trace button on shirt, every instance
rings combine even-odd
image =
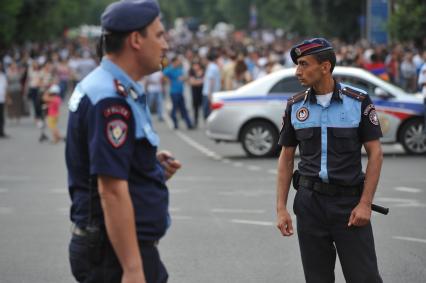
[[[128,180],[129,190],[135,213],[137,235],[140,240],[157,240],[163,236],[170,223],[168,212],[168,190],[165,184],[164,170],[156,158],[157,147],[159,142],[158,136],[152,128],[151,120],[145,96],[140,85],[135,82],[122,70],[110,60],[104,59],[100,65],[77,85],[69,103],[70,112],[67,131],[66,160],[68,171],[69,190],[72,202],[71,213],[71,220],[80,227],[84,228],[88,225],[90,196],[89,191],[91,179],[95,196],[92,202],[92,217],[102,223],[103,217],[96,186],[97,175],[103,175]]]
[[[361,147],[363,143],[380,138],[382,134],[374,107],[368,95],[363,90],[356,90],[363,93],[362,102],[342,93],[342,88],[349,86],[336,83],[329,106],[324,107],[317,103],[314,89],[307,90],[305,98],[293,103],[288,103],[285,112],[283,120],[283,127],[280,134],[279,145],[293,147],[299,146],[301,160],[298,166],[300,173],[305,176],[320,178],[323,182],[351,186],[361,184],[364,176],[361,163]]]

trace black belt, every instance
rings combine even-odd
[[[324,195],[333,196],[360,196],[362,191],[362,186],[344,186],[333,184],[326,183],[322,182],[317,179],[312,178],[300,175],[299,186],[304,188],[309,189]]]
[[[76,225],[73,225],[72,230],[72,234],[78,236],[82,237],[86,237],[88,234],[87,230],[81,228]],[[139,244],[142,246],[157,246],[159,242],[158,240],[138,240]]]

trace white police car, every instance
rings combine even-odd
[[[304,90],[295,76],[295,69],[291,68],[278,71],[252,82],[234,91],[218,92],[213,94],[212,105],[213,110],[207,121],[207,134],[212,140],[230,142],[240,142],[248,156],[258,157],[271,156],[279,150],[277,144],[286,102],[288,98],[297,93]],[[423,100],[419,94],[407,94],[401,89],[385,81],[362,69],[350,67],[342,67],[336,66],[332,74],[338,81],[367,91],[376,107],[383,134],[382,143],[401,143],[406,152],[410,154],[426,154],[426,136],[423,132],[424,111]]]

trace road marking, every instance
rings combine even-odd
[[[258,197],[264,195],[270,195],[275,193],[272,191],[264,190],[250,191],[242,190],[238,190],[236,191],[229,191],[221,192],[217,193],[220,195],[229,196],[235,196],[254,197]]]
[[[395,239],[407,241],[423,243],[426,243],[426,239],[415,238],[411,237],[395,236],[391,237],[394,239]]]
[[[422,192],[422,190],[417,188],[403,187],[398,187],[394,188],[394,190],[402,192],[414,193],[418,193]]]
[[[8,176],[0,175],[0,181],[25,181],[30,179],[30,177],[28,176]]]
[[[176,135],[186,142],[189,145],[202,153],[207,156],[212,158],[216,157],[217,159],[218,157],[222,158],[221,156],[214,152],[209,149],[201,144],[197,142],[185,134],[179,131],[175,131]]]
[[[68,190],[69,189],[63,188],[59,189],[53,189],[49,191],[50,193],[57,194],[67,194],[69,193]]]
[[[379,197],[375,199],[380,202],[386,202],[395,203],[394,207],[426,207],[426,204],[422,203],[415,199],[394,198],[393,198]]]
[[[275,226],[275,224],[271,222],[263,221],[259,221],[245,220],[237,219],[233,219],[229,221],[233,222],[231,223],[244,224],[254,225],[263,226]]]
[[[169,193],[172,194],[179,194],[186,193],[190,192],[190,189],[173,189],[169,190]]]
[[[172,220],[188,220],[193,219],[193,217],[187,216],[183,216],[173,215],[171,216]]]
[[[261,169],[261,167],[257,166],[256,166],[251,165],[247,166],[248,170],[253,171],[260,171]]]
[[[238,213],[255,214],[261,214],[265,212],[265,210],[258,210],[240,209],[227,209],[219,208],[215,208],[211,210],[211,212],[216,213]]]
[[[10,207],[0,207],[0,215],[3,214],[9,214],[13,213],[13,209]]]

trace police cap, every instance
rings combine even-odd
[[[125,32],[141,29],[151,23],[160,14],[160,10],[158,4],[155,0],[120,0],[122,1],[113,2],[106,8],[101,17],[101,24],[102,28],[108,31]]]
[[[297,59],[304,56],[318,53],[329,50],[333,50],[333,48],[330,42],[323,38],[314,38],[312,39],[306,40],[296,45],[291,49],[290,54],[293,62],[297,65]]]

